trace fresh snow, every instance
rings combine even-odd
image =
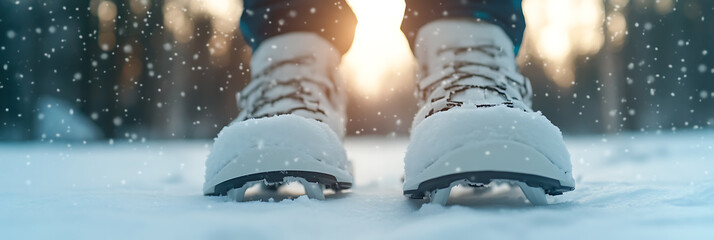
[[[516,191],[508,191],[508,186],[495,186],[482,197],[452,195],[452,201],[463,205],[438,206],[405,199],[401,193],[402,161],[408,142],[407,138],[353,137],[346,139],[347,153],[354,163],[356,187],[348,193],[328,196],[326,201],[311,200],[305,197],[277,202],[230,202],[224,197],[202,197],[204,164],[211,143],[207,141],[159,142],[130,143],[124,141],[83,143],[0,143],[0,239],[366,239],[451,239],[456,238],[507,239],[711,239],[714,235],[714,131],[691,132],[623,134],[612,136],[565,137],[573,162],[576,190],[561,196],[550,198],[551,206],[533,207],[525,204]]]
[[[309,163],[324,165],[348,177],[349,166],[344,148],[339,144],[340,138],[332,131],[328,125],[315,120],[289,114],[235,122],[221,130],[214,143],[206,162],[206,180],[215,180],[216,175],[230,163],[236,161],[242,169],[246,169],[247,175],[270,169],[283,169],[291,164],[304,166]],[[289,159],[283,159],[278,162],[267,162],[250,160],[243,158],[235,159],[243,153],[258,150],[261,157],[266,151],[279,150],[294,152]],[[303,162],[298,162],[297,154],[306,156]],[[209,185],[213,194],[213,186],[224,180]],[[342,181],[348,181],[345,179],[338,179]],[[317,162],[318,157],[322,160]]]
[[[414,127],[411,131],[414,141],[410,144],[406,153],[407,159],[405,169],[407,182],[418,183],[438,176],[429,176],[425,179],[420,179],[418,176],[427,169],[433,169],[444,165],[433,166],[438,161],[442,161],[450,153],[467,145],[471,148],[475,147],[468,144],[482,143],[486,141],[505,141],[511,143],[523,143],[537,150],[548,158],[547,169],[557,169],[560,175],[541,175],[559,180],[563,184],[572,187],[571,164],[560,130],[539,112],[526,112],[522,110],[504,106],[481,108],[474,112],[475,106],[466,105],[433,114]],[[455,168],[469,169],[469,164],[461,165],[453,161],[448,167],[450,172]],[[500,149],[487,149],[494,152]],[[479,156],[484,156],[485,152],[481,152]],[[536,160],[536,155],[531,157]]]

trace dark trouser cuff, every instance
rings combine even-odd
[[[334,46],[343,54],[347,52],[353,42],[357,21],[356,17],[345,0],[320,0],[316,1],[304,0],[245,0],[243,13],[240,22],[240,28],[246,42],[255,50],[264,40],[283,33],[294,32],[312,32],[324,38]]]
[[[416,35],[421,27],[432,21],[445,18],[470,18],[479,19],[500,26],[512,40],[515,47],[515,52],[517,53],[522,40],[524,31],[526,27],[521,4],[521,0],[406,0],[406,5],[405,14],[401,28],[413,51]]]

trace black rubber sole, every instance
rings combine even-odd
[[[264,180],[269,183],[274,184],[283,183],[283,179],[286,177],[297,177],[302,178],[309,182],[313,182],[321,184],[332,190],[338,191],[351,188],[352,183],[344,182],[338,182],[335,176],[323,173],[304,171],[274,171],[270,172],[266,172],[247,175],[231,179],[223,182],[215,186],[215,191],[204,195],[209,196],[219,196],[226,195],[229,190],[241,187],[248,182]]]
[[[536,175],[519,173],[495,171],[476,171],[474,172],[467,172],[448,175],[430,179],[419,184],[418,188],[413,190],[407,190],[403,192],[405,196],[414,199],[421,199],[425,197],[425,193],[449,187],[454,181],[466,180],[474,184],[481,184],[486,185],[495,180],[512,180],[524,182],[531,187],[539,187],[543,189],[547,195],[560,195],[566,192],[574,190],[574,187],[562,186],[558,180]]]

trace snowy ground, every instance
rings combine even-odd
[[[500,238],[523,239],[601,239],[605,238],[714,239],[714,131],[698,131],[678,134],[641,134],[601,137],[579,137],[566,139],[572,157],[577,184],[576,191],[550,199],[551,206],[529,207],[515,192],[501,186],[479,198],[452,196],[452,200],[463,204],[443,207],[405,199],[401,193],[402,157],[408,140],[404,138],[360,137],[347,139],[346,145],[356,171],[356,187],[349,193],[329,196],[327,201],[310,200],[304,197],[276,202],[254,202],[235,203],[221,197],[205,197],[201,195],[205,157],[210,141],[125,143],[31,143],[0,143],[0,239],[357,239]]]

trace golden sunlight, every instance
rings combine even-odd
[[[561,87],[567,88],[574,80],[574,67],[577,57],[595,54],[603,47],[607,35],[612,42],[621,44],[625,21],[620,15],[607,16],[612,19],[610,32],[603,32],[602,24],[606,19],[604,12],[605,5],[599,0],[572,1],[568,0],[524,0],[523,2],[528,28],[524,51],[545,61],[544,69],[549,78]],[[399,28],[402,20],[405,5],[403,0],[348,0],[358,19],[355,39],[352,48],[343,58],[343,71],[352,88],[357,89],[359,93],[367,97],[378,95],[383,91],[402,85],[413,78],[406,77],[414,72],[415,64],[407,42]],[[626,6],[627,1],[619,1],[622,6]]]
[[[368,97],[378,95],[381,91],[404,84],[405,79],[412,79],[404,76],[405,74],[411,76],[413,72],[414,61],[406,39],[400,30],[405,4],[403,0],[347,0],[348,4],[352,7],[358,20],[355,37],[352,47],[343,58],[342,68],[345,76],[348,80],[350,87],[357,89],[359,93]]]
[[[523,0],[523,6],[528,28],[524,42],[523,56],[527,54],[543,61],[543,68],[548,77],[559,86],[565,88],[570,86],[574,80],[575,61],[580,57],[595,54],[606,45],[620,47],[624,41],[627,30],[627,20],[618,10],[627,6],[629,0],[611,0],[608,6],[600,0]],[[347,0],[358,20],[354,41],[350,50],[343,56],[342,71],[351,89],[355,89],[357,94],[367,98],[380,95],[384,92],[400,88],[413,81],[416,65],[406,39],[400,29],[405,7],[404,0]],[[227,57],[227,53],[232,47],[230,41],[236,34],[242,8],[239,2],[231,0],[166,0],[163,6],[165,25],[180,43],[192,40],[194,34],[193,15],[209,16],[213,28],[211,39],[208,46],[213,60],[220,60]],[[111,1],[101,0],[92,0],[92,12],[105,24],[104,28],[113,29],[113,23],[116,13],[116,7]],[[109,50],[113,47],[114,36],[101,31],[98,42]],[[132,0],[132,8],[137,11],[143,11],[147,8],[138,0]],[[668,9],[671,5],[672,0],[662,0],[657,3],[658,9]],[[616,9],[605,15],[607,7]],[[215,61],[225,65],[227,61]],[[520,64],[527,60],[519,58]]]
[[[596,53],[604,46],[606,35],[611,37],[611,42],[621,45],[626,27],[624,18],[620,13],[611,14],[608,18],[612,24],[607,33],[603,32],[603,23],[606,19],[604,12],[606,7],[601,0],[583,0],[579,1],[563,0],[523,0],[523,6],[527,24],[527,31],[524,46],[527,53],[535,56],[545,62],[543,68],[548,77],[559,86],[565,88],[571,86],[574,81],[575,62],[577,57],[591,55]],[[620,7],[624,7],[628,1],[619,1]]]

